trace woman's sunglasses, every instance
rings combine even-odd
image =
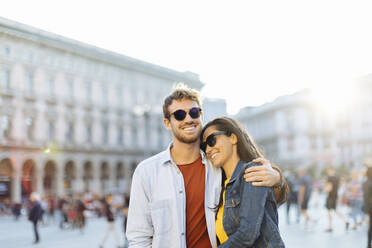
[[[210,147],[214,147],[216,143],[216,136],[221,135],[223,134],[228,135],[228,132],[224,131],[217,131],[219,132],[215,132],[211,134],[207,137],[205,142],[202,142],[200,146],[202,151],[205,153],[206,151],[207,144]]]
[[[183,121],[186,117],[187,113],[185,110],[180,109],[170,114],[169,116],[174,115],[175,119],[179,121]],[[188,111],[190,112],[188,112],[191,117],[191,118],[195,119],[199,118],[202,111],[201,108],[195,107],[192,108]]]

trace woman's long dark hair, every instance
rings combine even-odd
[[[202,130],[200,137],[202,141],[205,130],[209,127],[213,126],[219,131],[227,131],[228,135],[235,134],[237,138],[237,152],[241,160],[245,162],[249,162],[257,158],[264,158],[263,154],[260,150],[257,145],[252,138],[242,126],[239,122],[231,118],[227,117],[219,117],[207,123]],[[222,180],[221,184],[222,188],[220,196],[218,205],[213,209],[217,211],[223,204],[223,197],[225,185],[224,184],[226,176],[223,170],[222,176]]]

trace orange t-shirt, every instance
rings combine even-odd
[[[205,215],[204,201],[205,195],[205,167],[202,163],[202,158],[200,157],[194,162],[189,164],[181,165],[177,165],[183,175],[185,187],[186,195],[186,239],[187,247],[192,248],[207,248],[211,247],[211,245],[208,234]]]

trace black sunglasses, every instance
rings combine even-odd
[[[211,134],[207,137],[205,142],[202,142],[200,146],[202,151],[205,152],[206,152],[207,145],[211,147],[214,147],[216,143],[216,136],[224,134],[227,135],[229,134],[229,132],[223,131],[217,131],[219,132],[215,132]]]
[[[174,115],[175,119],[179,121],[185,120],[187,113],[185,110],[179,109],[169,115],[169,118],[172,115]],[[188,112],[191,117],[192,118],[194,119],[199,118],[202,111],[201,108],[195,107],[192,108],[188,111],[190,112]]]

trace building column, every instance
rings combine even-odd
[[[14,168],[12,177],[11,186],[11,201],[14,202],[21,202],[21,196],[22,194],[21,189],[22,191],[21,184],[21,171],[19,166],[17,166],[18,162],[19,161],[13,161],[17,164],[14,164]]]
[[[76,168],[76,172],[75,179],[74,178],[72,188],[74,193],[82,193],[84,191],[83,174],[83,166],[79,160],[78,164],[75,164]]]
[[[114,162],[110,161],[109,164],[109,169],[108,167],[109,173],[109,177],[106,181],[106,190],[108,189],[112,189],[115,185],[115,183],[114,183],[116,179],[115,176],[116,178],[116,164]]]
[[[64,172],[63,167],[62,167],[57,164],[56,165],[56,192],[58,197],[60,197],[64,195],[65,193],[64,188],[64,184],[63,180],[64,174],[63,176]]]
[[[92,161],[93,173],[93,177],[90,184],[91,191],[94,195],[95,194],[101,195],[102,193],[100,179],[100,164],[98,163],[93,163]]]
[[[128,159],[126,159],[124,165],[124,173],[125,190],[129,193],[130,193],[131,183],[132,182],[131,171],[132,161]]]
[[[40,166],[40,168],[35,167],[37,166],[34,167],[37,168],[35,178],[36,182],[36,189],[34,189],[42,195],[44,194],[44,187],[43,182],[44,174],[44,170],[43,166]]]

